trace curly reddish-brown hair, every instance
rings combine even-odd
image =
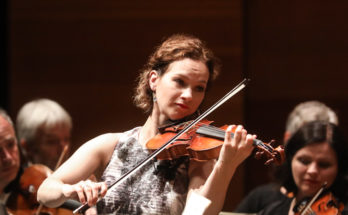
[[[208,88],[219,73],[221,65],[219,59],[216,58],[211,50],[206,47],[205,43],[196,37],[191,35],[181,34],[176,34],[171,36],[166,39],[158,46],[156,48],[152,55],[151,54],[148,61],[140,72],[137,80],[138,84],[135,90],[134,102],[136,106],[142,109],[147,113],[151,112],[153,105],[152,91],[149,85],[149,75],[152,70],[156,70],[160,77],[167,71],[170,64],[175,61],[181,60],[185,58],[189,58],[193,60],[198,60],[204,62],[208,69],[210,74],[208,82]]]

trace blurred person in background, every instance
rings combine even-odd
[[[0,214],[7,214],[6,204],[7,200],[10,195],[11,187],[12,187],[20,169],[20,153],[14,127],[12,121],[8,115],[4,110],[0,108]]]
[[[339,122],[336,113],[329,107],[325,104],[318,101],[313,100],[309,101],[303,102],[295,106],[288,116],[285,129],[284,136],[284,146],[291,136],[303,125],[309,122],[317,120],[329,122],[338,125]],[[275,181],[267,184],[261,185],[251,190],[245,198],[241,202],[236,208],[235,212],[240,213],[247,213],[254,214],[260,211],[268,205],[272,203],[277,200],[287,198],[287,192],[284,187],[282,187]],[[282,174],[276,166],[274,171],[276,179]]]
[[[347,214],[347,210],[344,211],[344,205],[347,201],[348,182],[346,177],[348,172],[348,164],[345,159],[348,155],[348,144],[346,138],[336,125],[325,121],[313,121],[305,124],[292,135],[285,146],[285,161],[282,166],[281,184],[286,190],[288,194],[288,198],[279,199],[268,205],[258,214],[263,215],[270,215],[277,214],[281,215],[308,214]],[[306,206],[310,204],[308,210]]]
[[[61,157],[66,151],[63,152],[70,144],[72,125],[72,119],[68,112],[59,104],[55,101],[45,98],[41,98],[30,101],[22,106],[17,115],[16,125],[18,137],[29,165],[32,164],[42,164],[48,167],[52,170],[55,170],[58,162]]]

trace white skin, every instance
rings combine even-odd
[[[14,180],[16,176],[19,169],[20,163],[19,151],[16,138],[14,129],[10,123],[1,116],[0,117],[0,194],[2,193],[4,188],[13,180]]]
[[[21,145],[27,150],[29,160],[33,163],[37,163],[42,164],[48,166],[51,170],[55,170],[58,161],[65,146],[69,146],[70,144],[71,130],[69,126],[62,123],[57,124],[50,127],[41,126],[38,130],[36,134],[35,139],[32,144],[23,139],[21,141]]]
[[[141,130],[139,140],[140,144],[145,145],[147,141],[156,135],[159,127],[169,119],[173,120],[180,119],[195,112],[201,103],[205,95],[205,91],[209,77],[208,69],[204,63],[186,58],[182,60],[176,61],[170,64],[166,72],[161,77],[156,71],[152,71],[149,75],[149,83],[151,88],[156,94],[157,100],[150,115]],[[82,146],[55,172],[43,182],[38,191],[38,200],[48,206],[52,207],[56,207],[63,203],[67,198],[77,197],[83,203],[88,202],[89,205],[94,205],[97,201],[98,195],[104,196],[107,190],[105,182],[95,183],[85,179],[99,167],[105,168],[109,161],[121,133],[109,133],[97,137],[89,141]],[[191,192],[195,191],[199,194],[209,199],[213,202],[206,210],[204,214],[217,214],[221,211],[224,201],[227,188],[234,173],[239,164],[249,156],[253,148],[252,143],[255,136],[247,134],[247,131],[241,126],[232,125],[227,129],[225,139],[221,149],[219,158],[216,162],[212,160],[204,162],[191,161],[189,168],[189,197]],[[235,137],[231,139],[231,129],[235,129]]]
[[[296,196],[296,200],[299,201],[305,197],[312,197],[316,194],[323,184],[325,182],[327,182],[327,187],[330,187],[333,183],[337,175],[338,171],[338,166],[336,154],[335,152],[327,142],[323,142],[321,143],[316,143],[308,145],[304,147],[297,151],[292,160],[291,165],[293,177],[295,183],[298,189],[298,193]],[[291,206],[288,214],[293,214]]]

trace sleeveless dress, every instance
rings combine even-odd
[[[133,174],[127,179],[109,190],[104,198],[98,202],[97,207],[98,214],[181,214],[185,205],[188,188],[188,172],[189,158],[181,158],[171,161],[151,161]],[[137,127],[122,134],[115,148],[111,159],[102,176],[102,180],[109,185],[131,169],[148,156],[150,153],[139,144],[138,139],[141,127]]]

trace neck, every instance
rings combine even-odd
[[[145,146],[146,143],[158,133],[158,128],[159,126],[158,119],[154,118],[151,114],[147,119],[141,130],[139,138],[139,141],[142,146]]]
[[[302,200],[303,200],[303,199],[305,196],[298,194],[297,194],[294,199],[295,199],[296,202],[298,202]]]
[[[292,201],[290,206],[289,215],[292,215],[296,213],[292,211],[295,207],[301,212],[297,212],[297,213],[302,214],[311,214],[309,209],[308,211],[307,207],[309,207],[310,209],[311,203],[311,199],[307,199],[305,202],[305,196],[303,195],[298,194]]]
[[[171,122],[168,120],[170,119],[166,118],[162,113],[161,115],[157,105],[155,104],[154,106],[151,114],[147,119],[144,125],[143,126],[139,136],[139,141],[142,146],[145,146],[148,141],[149,140],[159,133],[159,132],[158,128]]]

